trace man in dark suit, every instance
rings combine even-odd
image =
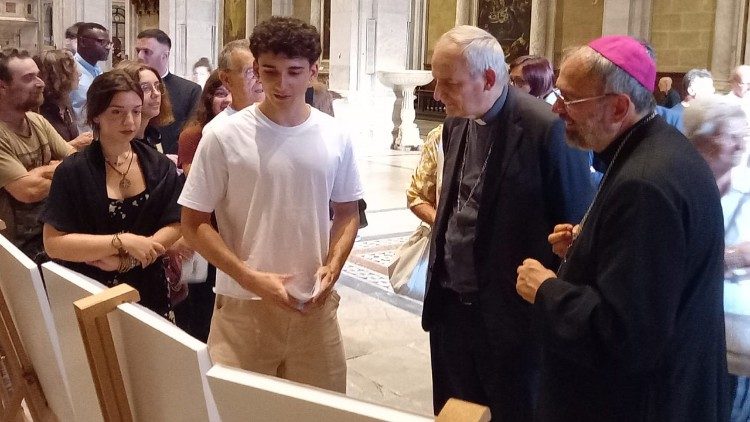
[[[536,362],[530,327],[530,306],[515,294],[516,268],[528,254],[539,256],[550,266],[557,262],[547,243],[547,235],[557,222],[581,219],[593,195],[587,154],[567,147],[564,140],[563,122],[556,118],[547,104],[508,85],[509,78],[501,46],[492,35],[476,27],[459,26],[444,34],[436,45],[431,69],[436,81],[435,98],[445,104],[447,116],[443,132],[445,155],[444,180],[431,244],[427,291],[424,303],[423,326],[430,334],[433,381],[434,410],[437,414],[449,398],[454,397],[490,406],[494,421],[525,421],[531,419]]]
[[[534,259],[526,259],[518,270],[517,287],[519,294],[533,305],[534,322],[542,345],[542,355],[537,416],[538,421],[703,421],[728,421],[729,401],[723,308],[724,228],[718,189],[707,163],[682,135],[653,112],[654,100],[650,93],[656,75],[655,65],[645,45],[627,36],[606,36],[572,51],[562,62],[558,84],[561,96],[552,108],[564,119],[569,142],[593,151],[604,175],[594,202],[576,230],[570,225],[559,225],[549,238],[556,252],[567,257],[556,274]]]
[[[139,62],[145,63],[158,71],[161,76],[171,103],[175,121],[169,125],[159,128],[162,137],[161,142],[164,154],[177,154],[179,133],[192,114],[199,101],[201,90],[199,85],[169,72],[169,56],[171,49],[171,40],[165,32],[159,29],[145,29],[138,34],[135,48]]]

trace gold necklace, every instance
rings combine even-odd
[[[119,183],[120,190],[124,190],[130,187],[131,181],[127,177],[132,165],[134,157],[133,151],[131,149],[130,157],[130,161],[127,168],[125,172],[120,171],[111,163],[105,158],[105,163],[111,167],[115,172],[121,176],[121,179]]]

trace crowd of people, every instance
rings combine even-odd
[[[604,36],[565,53],[556,79],[549,59],[526,55],[507,65],[502,47],[492,35],[474,26],[457,26],[438,38],[431,62],[436,99],[445,105],[446,120],[429,135],[407,194],[408,207],[421,219],[421,276],[398,281],[404,292],[425,302],[421,325],[429,332],[435,413],[452,397],[489,406],[494,420],[521,421],[746,421],[750,416],[750,378],[726,358],[725,313],[750,314],[740,282],[750,264],[750,189],[745,148],[750,107],[750,66],[736,68],[729,95],[717,95],[709,71],[695,68],[684,75],[684,98],[662,77],[655,96],[657,58],[648,44],[627,36]],[[334,288],[362,223],[363,192],[351,137],[333,117],[332,94],[316,81],[321,47],[318,29],[295,18],[273,17],[257,25],[249,39],[225,44],[213,72],[208,61],[196,63],[203,87],[169,72],[170,37],[158,28],[137,34],[136,61],[124,60],[105,73],[97,64],[108,57],[112,44],[107,29],[97,23],[80,23],[66,31],[66,48],[33,55],[13,48],[0,51],[0,219],[8,226],[0,232],[38,263],[51,259],[109,286],[127,282],[139,291],[142,304],[208,344],[212,361],[344,393],[347,371],[337,313],[340,299]]]

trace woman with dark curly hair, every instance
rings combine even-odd
[[[79,135],[69,97],[70,92],[78,87],[80,74],[73,59],[68,52],[61,50],[48,50],[37,54],[34,59],[40,71],[39,76],[45,84],[44,93],[44,102],[40,108],[40,114],[48,120],[63,139],[77,150],[81,149],[92,142],[93,136],[91,132],[85,132]]]
[[[135,81],[139,84],[143,92],[143,104],[141,124],[136,133],[136,139],[140,140],[162,152],[161,141],[161,133],[157,129],[174,122],[171,103],[160,75],[155,69],[145,64],[129,60],[119,62],[116,68],[124,71]]]
[[[143,93],[138,83],[123,71],[116,69],[98,76],[88,89],[86,105],[87,124],[94,129],[96,140],[86,148],[63,161],[55,172],[46,205],[39,219],[44,222],[43,235],[46,254],[72,269],[110,286],[126,282],[139,291],[141,304],[168,318],[173,319],[164,256],[165,251],[180,237],[180,208],[176,201],[183,185],[172,161],[145,144],[133,139],[141,124]]]
[[[193,119],[186,124],[179,137],[178,154],[178,167],[182,168],[186,175],[188,174],[199,142],[201,138],[204,126],[223,110],[231,104],[232,100],[231,94],[223,85],[219,77],[219,71],[217,70],[212,72],[206,82]]]

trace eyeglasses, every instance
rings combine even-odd
[[[244,71],[240,69],[238,70],[233,70],[236,72],[242,75],[246,79],[256,79],[257,77],[253,68],[251,67],[250,67],[244,70]]]
[[[83,36],[82,38],[88,39],[94,41],[98,44],[103,47],[111,47],[113,44],[113,42],[107,39],[101,39],[90,37]]]
[[[606,93],[601,95],[589,97],[584,98],[575,100],[566,100],[564,96],[559,92],[553,89],[553,93],[554,93],[558,101],[562,102],[566,108],[572,105],[595,100],[607,97],[613,95],[618,95],[615,93]]]
[[[528,85],[527,84],[523,77],[517,76],[511,76],[510,79],[510,83],[514,86],[520,87]]]
[[[140,86],[144,94],[145,95],[149,95],[153,92],[157,92],[161,93],[163,88],[163,86],[161,82],[154,82],[153,84],[147,83],[140,83]]]

